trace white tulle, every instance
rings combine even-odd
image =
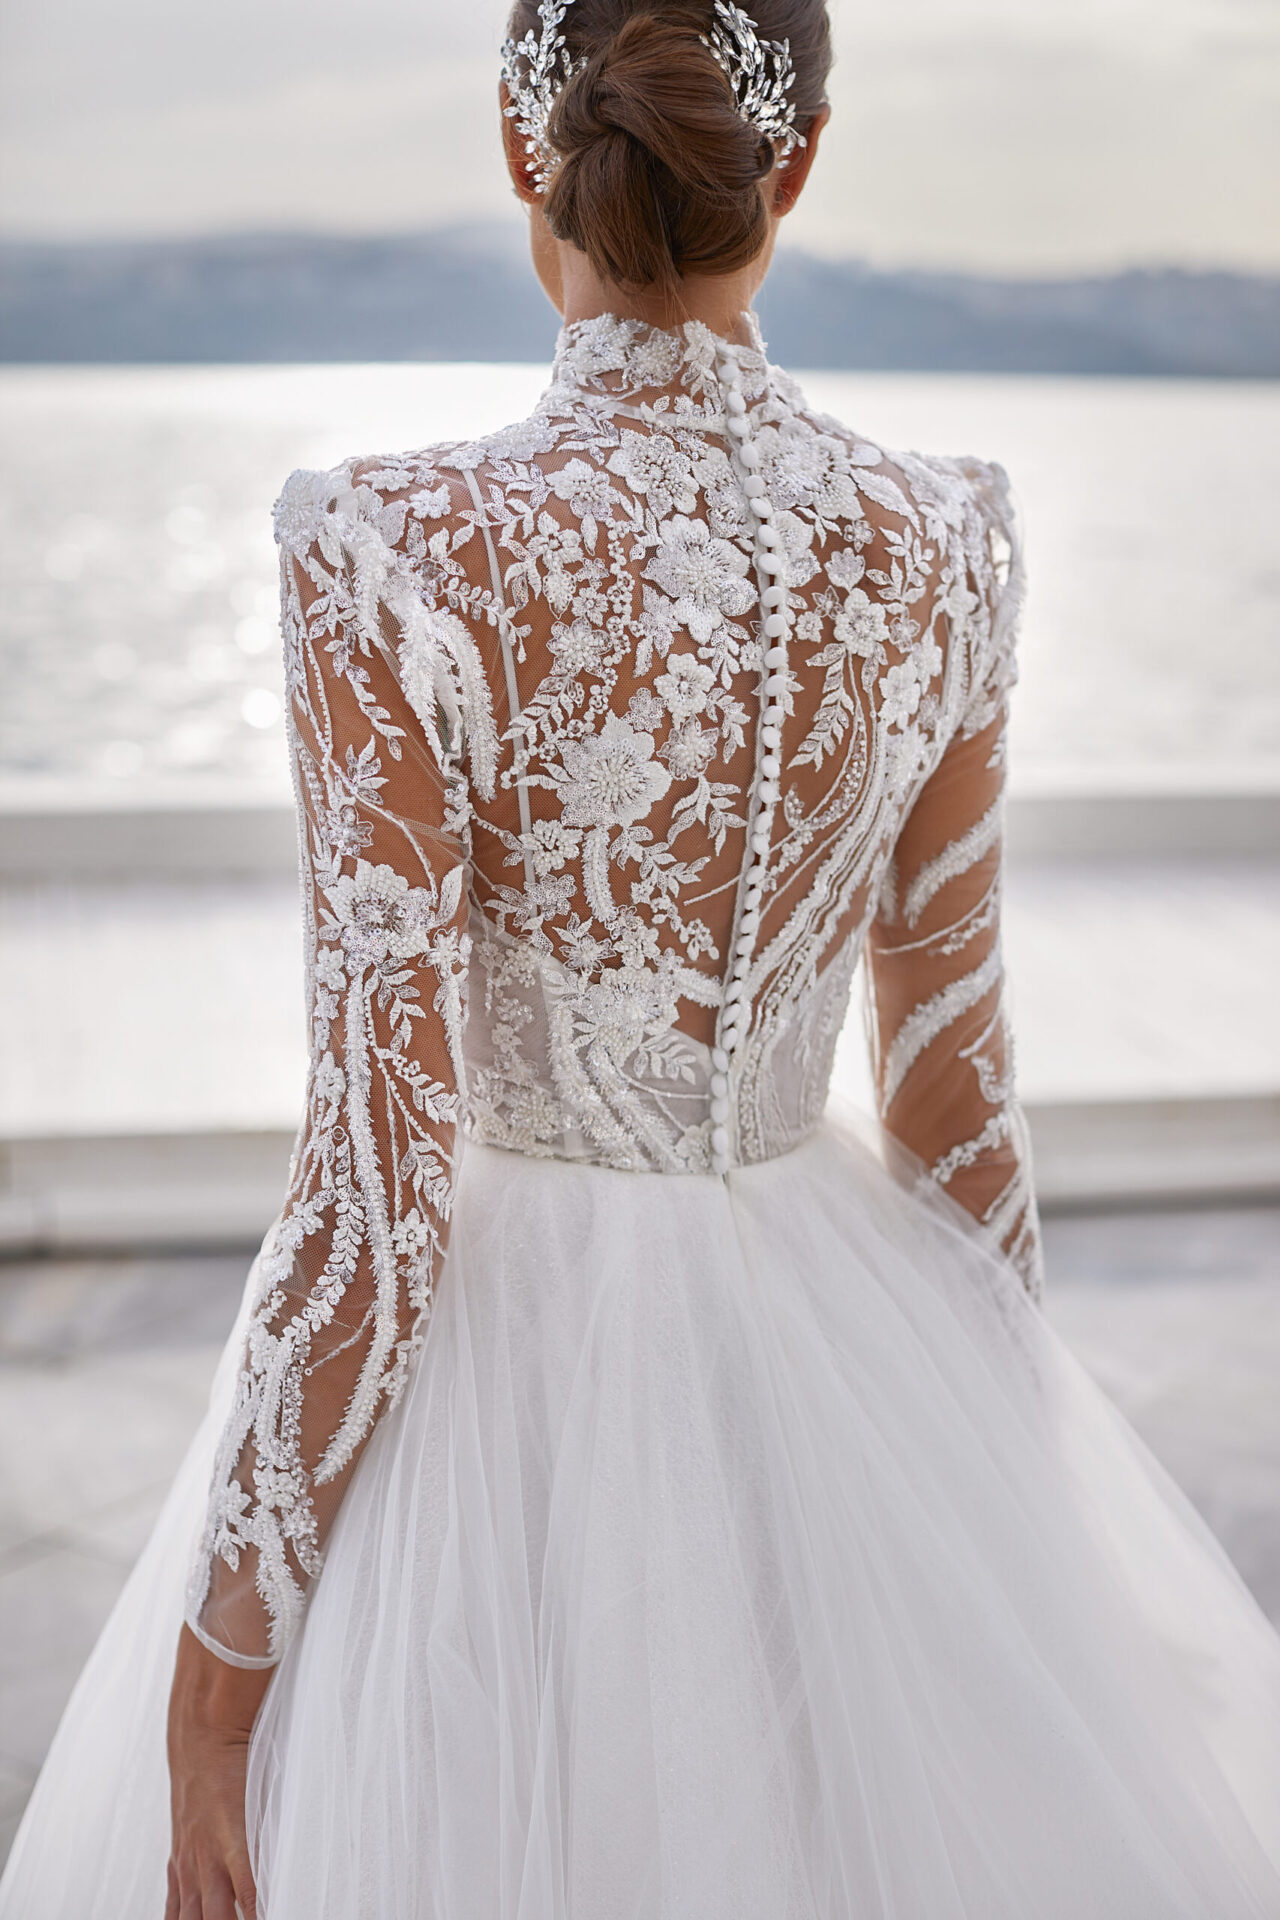
[[[302,1627],[271,1684],[251,1749],[250,1819],[265,1920],[1191,1920],[1272,1920],[1280,1911],[1280,1644],[1202,1523],[1069,1356],[990,1243],[943,1196],[909,1191],[831,1119],[791,1154],[717,1178],[624,1172],[467,1146],[449,1255],[420,1365],[355,1471]],[[209,1416],[66,1715],[0,1893],[5,1920],[160,1920],[168,1833],[162,1723],[186,1570],[239,1337],[230,1340]]]

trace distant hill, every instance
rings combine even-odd
[[[243,235],[156,242],[77,244],[0,243],[0,361],[29,364],[437,360],[545,361],[554,341],[556,319],[532,277],[518,230],[485,227],[362,239],[306,235]],[[946,273],[894,272],[781,250],[759,308],[772,355],[784,364],[827,368],[1247,377],[1280,377],[1280,279],[1167,269],[1076,279],[1015,281]]]

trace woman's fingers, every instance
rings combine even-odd
[[[171,1858],[168,1868],[168,1890],[164,1920],[258,1920],[256,1893],[247,1858],[232,1867],[208,1861],[180,1871]]]
[[[239,1911],[244,1920],[258,1920],[256,1888],[248,1858],[246,1856],[231,1862],[231,1880]]]
[[[201,1920],[237,1920],[236,1897],[231,1880],[225,1872],[219,1871],[212,1882],[206,1880],[202,1890]]]

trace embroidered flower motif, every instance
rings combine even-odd
[[[979,603],[977,598],[962,580],[957,579],[951,583],[944,594],[940,596],[940,603],[949,621],[953,635],[959,642],[966,636],[970,620],[977,611]]]
[[[517,926],[525,930],[531,930],[540,926],[543,920],[558,917],[567,911],[574,896],[575,884],[573,877],[565,873],[555,873],[545,870],[540,875],[535,869],[535,879],[525,890],[515,917]]]
[[[581,1042],[586,1046],[599,1048],[615,1065],[622,1066],[646,1038],[645,1003],[635,991],[632,979],[618,971],[606,972],[601,979],[586,986],[574,1003],[574,1022]]]
[[[695,719],[689,718],[674,727],[658,752],[674,778],[680,780],[696,778],[704,772],[714,754],[716,735],[702,728]]]
[[[522,836],[521,845],[531,855],[535,876],[540,879],[561,871],[580,849],[582,836],[579,830],[564,825],[562,821],[553,819],[541,819],[533,822],[529,832]]]
[[[660,950],[656,929],[632,909],[624,909],[616,915],[612,931],[615,950],[626,968],[641,971],[648,962],[657,962]]]
[[[788,422],[780,425],[769,424],[759,428],[753,441],[760,456],[760,472],[769,498],[776,511],[809,503],[818,478],[819,468],[814,456],[812,430],[800,428],[799,423]]]
[[[645,573],[672,598],[674,616],[700,644],[706,644],[727,616],[743,615],[756,603],[756,589],[748,579],[748,557],[728,541],[714,537],[705,523],[677,514],[662,528],[661,543]]]
[[[925,634],[913,651],[912,660],[923,692],[942,671],[944,662],[941,648],[931,634]]]
[[[321,946],[318,951],[315,960],[315,971],[317,982],[322,986],[336,992],[340,991],[346,986],[346,975],[340,952],[334,946]]]
[[[833,635],[849,653],[865,659],[881,659],[889,636],[887,616],[883,605],[870,599],[864,590],[855,587],[846,596],[843,606],[833,620]]]
[[[326,1051],[317,1061],[311,1072],[312,1086],[317,1099],[322,1104],[339,1105],[345,1096],[347,1083],[345,1074],[330,1052]],[[322,954],[331,950],[320,949]]]
[[[762,459],[761,471],[776,511],[803,508],[816,509],[826,520],[859,518],[862,512],[857,491],[845,469],[842,443],[833,436],[821,434],[803,419],[791,418],[777,425],[762,426],[755,440]]]
[[[438,923],[433,899],[425,889],[411,887],[406,877],[388,864],[375,866],[360,859],[353,876],[344,874],[324,888],[343,950],[356,969],[411,959],[424,951],[430,932]]]
[[[299,1469],[290,1470],[261,1463],[254,1470],[254,1484],[260,1507],[284,1514],[294,1509],[305,1490],[305,1478]]]
[[[238,1568],[240,1548],[250,1544],[241,1525],[251,1506],[251,1498],[237,1479],[231,1478],[220,1490],[215,1488],[211,1498],[209,1519],[215,1532],[217,1548],[233,1569]]]
[[[921,688],[914,664],[909,661],[889,667],[878,683],[881,696],[881,719],[887,727],[905,727],[920,705]]]
[[[554,374],[584,385],[596,384],[602,374],[619,371],[627,365],[632,337],[636,330],[634,322],[605,314],[566,328],[555,362]]]
[[[649,508],[660,521],[675,511],[685,514],[693,513],[698,503],[691,460],[668,436],[660,432],[639,433],[623,428],[619,445],[607,462],[609,470],[620,477],[637,493],[644,497]]]
[[[576,914],[570,916],[562,937],[561,954],[566,965],[576,974],[589,976],[598,971],[608,950],[607,943],[591,932]]]
[[[650,331],[630,348],[627,370],[630,377],[638,386],[666,386],[675,379],[681,370],[683,359],[679,338],[658,328]]]
[[[431,1249],[434,1243],[434,1233],[430,1223],[423,1218],[419,1210],[415,1208],[403,1215],[394,1228],[392,1241],[395,1252],[402,1257],[411,1258]]]
[[[654,759],[654,736],[634,729],[621,716],[609,714],[600,733],[561,745],[562,772],[558,781],[565,822],[574,827],[607,828],[630,825],[643,818],[670,787],[670,776]]]
[[[714,683],[712,670],[691,654],[670,654],[667,661],[667,672],[656,679],[655,688],[675,721],[681,722],[705,710],[708,695]]]
[[[887,734],[885,740],[885,777],[890,792],[896,797],[904,795],[928,765],[928,744],[920,728],[912,724]]]
[[[837,549],[827,556],[825,564],[828,580],[838,589],[847,590],[857,586],[864,576],[866,569],[865,559],[857,547]]]
[[[571,677],[587,673],[597,673],[603,661],[604,636],[585,619],[576,619],[569,626],[557,625],[553,630],[549,644],[559,672]]]
[[[571,512],[580,519],[608,520],[616,504],[616,495],[606,473],[577,458],[569,461],[563,469],[549,476],[552,491],[559,499],[568,503]]]
[[[634,693],[628,706],[628,717],[633,725],[641,731],[653,732],[661,725],[667,714],[667,709],[663,701],[653,689],[645,687]]]
[[[430,519],[439,518],[447,514],[451,501],[450,488],[446,483],[432,489],[423,489],[410,496],[408,504],[410,512],[420,519]]]

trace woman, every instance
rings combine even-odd
[[[1163,1920],[1280,1914],[1280,1647],[1212,1540],[1041,1320],[1037,1223],[1003,1008],[999,926],[1004,730],[1021,572],[1000,468],[890,453],[813,410],[763,354],[750,307],[826,124],[827,21],[819,1],[518,0],[504,62],[504,131],[540,278],[565,320],[550,385],[530,419],[482,440],[292,475],[276,510],[309,967],[312,1069],[287,1201],[256,1262],[204,1429],[68,1711],[4,1881],[3,1916],[135,1917],[416,1920],[729,1920]],[[822,1115],[833,1049],[857,958],[866,958],[885,1160]]]

